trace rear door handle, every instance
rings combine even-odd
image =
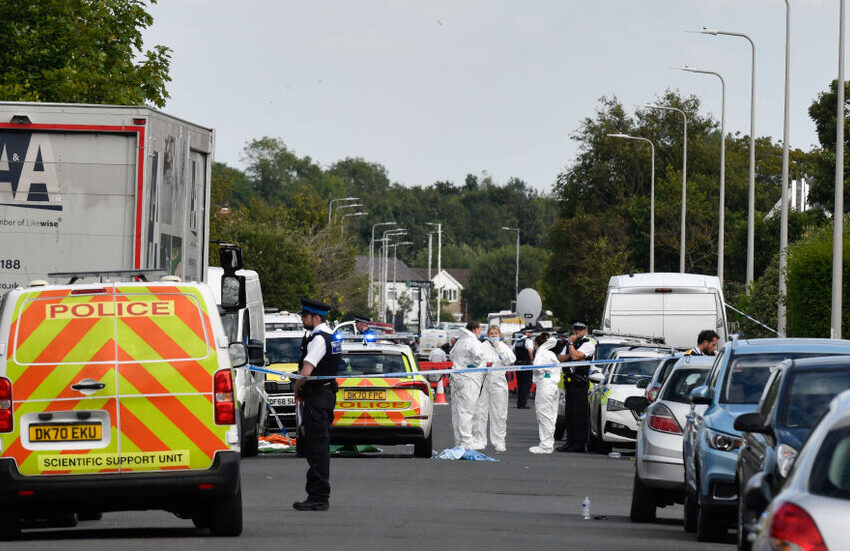
[[[71,389],[76,391],[93,390],[100,390],[104,389],[106,385],[103,383],[96,382],[90,383],[84,383],[82,382],[71,385]]]

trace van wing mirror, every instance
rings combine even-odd
[[[259,366],[265,365],[265,357],[263,343],[258,340],[251,339],[247,346],[248,363],[252,365]]]
[[[221,282],[221,308],[226,312],[230,312],[237,311],[245,307],[247,302],[246,297],[246,280],[245,276],[229,275],[222,275]]]
[[[246,365],[248,361],[248,353],[246,345],[242,343],[230,343],[228,350],[231,362],[231,366],[235,368]]]
[[[238,270],[243,269],[243,252],[241,247],[223,245],[220,247],[219,254],[220,265],[226,274],[233,274]]]
[[[694,389],[690,394],[691,402],[696,405],[710,405],[711,403],[710,389],[707,385],[703,385]]]

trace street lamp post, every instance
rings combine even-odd
[[[398,295],[396,273],[397,275],[397,247],[401,245],[410,245],[414,242],[406,241],[404,242],[398,242],[387,246],[394,248],[393,249],[393,284],[392,289],[393,297],[393,305],[392,310],[393,314],[392,323],[395,327],[396,317],[396,313],[398,306]]]
[[[751,66],[751,110],[750,115],[749,168],[748,203],[747,234],[746,281],[746,294],[749,295],[754,277],[754,229],[755,207],[755,104],[756,72],[755,68],[756,54],[754,41],[747,35],[742,33],[722,31],[703,28],[701,34],[730,36],[743,38],[750,42],[752,59]]]
[[[328,224],[330,225],[332,217],[333,203],[340,201],[356,201],[360,198],[352,197],[347,197],[345,198],[339,198],[331,199],[329,203],[328,212]]]
[[[717,77],[721,83],[722,98],[721,119],[721,140],[720,173],[719,210],[718,253],[718,262],[717,273],[721,286],[724,281],[725,211],[725,96],[725,81],[719,73],[712,71],[702,70],[686,66],[676,69],[693,73],[713,75]]]
[[[516,261],[515,284],[515,300],[518,295],[519,268],[520,246],[520,231],[519,227],[515,228],[503,227],[500,228],[507,231],[516,231],[517,234],[516,239]]]
[[[387,292],[388,270],[388,252],[391,238],[396,236],[407,235],[407,230],[403,228],[395,228],[384,231],[383,235],[382,258],[383,264],[381,284],[381,295],[379,303],[381,308],[380,315],[381,321],[386,321]]]
[[[843,253],[844,153],[845,93],[844,63],[845,59],[845,0],[840,0],[839,15],[839,62],[837,83],[836,140],[835,198],[833,221],[833,255],[831,321],[831,338],[836,339],[842,339],[842,277]]]
[[[779,280],[778,289],[779,293],[777,330],[781,336],[786,336],[786,311],[785,298],[787,294],[786,281],[788,236],[788,213],[789,205],[788,188],[789,182],[790,126],[790,0],[784,0],[786,5],[785,67],[784,102],[783,142],[782,157],[781,196],[780,223]]]
[[[438,272],[438,277],[441,272],[441,223],[426,222],[426,225],[437,226],[438,244],[438,258],[437,260],[438,264],[437,268]],[[441,296],[442,290],[438,288],[437,293],[437,323],[440,324],[441,310]]]
[[[681,226],[680,249],[680,272],[685,274],[686,244],[686,226],[687,190],[686,186],[687,182],[687,115],[682,109],[654,104],[646,104],[645,106],[652,109],[658,109],[679,112],[683,117],[684,126],[683,145],[683,156],[681,206]]]
[[[348,213],[343,215],[341,219],[340,226],[340,235],[344,235],[344,226],[345,218],[350,217],[360,216],[364,216],[370,214],[367,212],[357,212],[353,213]]]
[[[655,235],[655,149],[654,144],[650,139],[646,138],[619,133],[607,134],[608,137],[641,141],[646,142],[650,144],[652,156],[651,173],[651,195],[650,238],[650,273],[654,273],[655,261],[654,263],[655,251],[654,247]]]
[[[381,226],[389,226],[396,225],[396,222],[385,222],[372,225],[369,256],[369,278],[368,301],[369,308],[373,308],[374,298],[374,267],[373,262],[374,256],[375,228]]]

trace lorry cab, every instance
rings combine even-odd
[[[18,287],[0,299],[0,539],[15,539],[24,521],[99,514],[104,511],[166,509],[218,535],[237,535],[241,530],[241,508],[239,443],[229,347],[211,290],[204,284],[174,281],[134,282],[123,281]]]
[[[227,310],[221,308],[221,293],[223,269],[219,267],[209,267],[207,273],[208,283],[212,290],[219,310],[225,333],[230,342],[241,342],[256,353],[250,355],[248,366],[236,370],[234,383],[240,406],[240,422],[243,456],[254,457],[258,452],[258,436],[263,433],[268,413],[265,403],[265,374],[247,369],[250,365],[261,367],[265,365],[264,355],[259,351],[265,351],[265,329],[263,300],[259,277],[256,271],[240,269],[235,271],[236,276],[245,277],[245,306],[239,309]]]

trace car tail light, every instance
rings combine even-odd
[[[650,403],[655,401],[657,398],[660,389],[661,388],[653,384],[653,386],[649,388],[646,394],[646,398]]]
[[[214,373],[214,411],[215,423],[221,425],[230,425],[235,424],[236,420],[235,411],[236,411],[231,372],[230,369],[222,369]]]
[[[651,429],[661,432],[675,434],[682,434],[682,430],[669,408],[661,404],[657,404],[648,415],[648,424]]]
[[[424,381],[413,380],[411,381],[402,381],[394,385],[393,388],[399,388],[407,390],[418,390],[426,394],[430,395],[430,385]]]
[[[805,510],[796,505],[785,502],[773,513],[770,529],[770,536],[774,549],[798,549],[802,551],[826,551],[827,548],[813,519]]]
[[[0,432],[11,432],[14,427],[14,421],[12,401],[12,385],[10,380],[6,378],[0,378]]]

